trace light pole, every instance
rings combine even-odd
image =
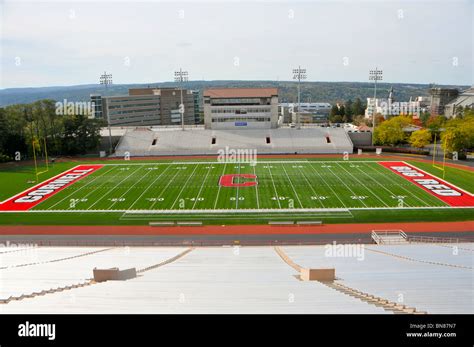
[[[369,73],[369,80],[373,80],[374,82],[374,96],[373,100],[372,119],[373,123],[372,130],[372,146],[374,146],[375,123],[376,105],[377,82],[377,81],[382,80],[383,76],[383,72],[382,70],[378,70],[377,66],[375,70],[370,70]]]
[[[298,93],[297,100],[298,105],[297,112],[297,129],[300,129],[300,90],[301,80],[305,80],[307,76],[306,73],[306,69],[302,69],[299,65],[297,69],[293,69],[293,79],[298,81],[297,90],[298,88],[297,95]]]
[[[187,82],[188,80],[188,71],[183,71],[180,67],[180,71],[175,71],[174,75],[175,77],[175,82],[176,82],[180,83],[180,87],[181,101],[180,108],[181,118],[182,128],[183,132],[185,130],[184,125],[184,113],[183,94],[183,82]]]
[[[112,74],[107,74],[104,70],[104,73],[100,76],[99,81],[101,85],[105,85],[106,90],[109,84],[112,84]],[[108,110],[107,112],[107,118],[109,137],[109,155],[113,154],[112,153],[112,139],[111,135],[110,118]],[[106,110],[105,109],[104,107],[102,111]]]
[[[112,84],[112,74],[107,74],[104,70],[104,73],[100,76],[99,80],[100,84],[105,85],[106,89],[109,84]]]

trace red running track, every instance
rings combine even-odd
[[[427,222],[405,223],[380,223],[348,224],[330,224],[318,226],[294,226],[248,225],[239,226],[235,225],[227,226],[190,226],[168,227],[133,226],[0,226],[0,235],[131,235],[243,235],[260,235],[283,234],[351,234],[371,232],[373,230],[396,230],[400,229],[406,232],[474,232],[474,221],[465,221],[463,222]]]

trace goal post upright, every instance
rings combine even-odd
[[[446,154],[447,138],[446,136],[444,140],[444,144],[442,147],[443,158],[442,165],[437,165],[436,161],[436,157],[438,153],[437,146],[437,137],[436,132],[434,136],[433,150],[432,167],[433,167],[442,171],[443,173],[443,179],[445,178],[445,174]],[[441,137],[439,143],[440,145],[441,143]]]
[[[35,147],[36,147],[35,139],[33,137],[32,139],[32,144],[33,156],[35,168],[35,170],[36,184],[38,181],[38,168],[36,156],[36,151]]]
[[[40,181],[39,180],[39,175],[43,173],[45,173],[49,171],[48,155],[47,149],[47,145],[46,138],[43,138],[43,143],[44,153],[45,163],[46,169],[42,171],[38,171],[38,161],[36,151],[36,145],[38,145],[40,152],[41,150],[41,140],[39,139],[35,139],[33,136],[32,141],[32,147],[34,164],[35,168],[35,172],[36,182]]]

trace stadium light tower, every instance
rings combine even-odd
[[[183,93],[183,83],[188,81],[188,71],[183,71],[180,67],[180,71],[175,71],[174,75],[175,77],[175,82],[178,82],[180,85],[181,102],[180,107],[181,118],[182,128],[183,132],[185,130],[184,123],[184,114]]]
[[[375,70],[370,70],[369,73],[369,80],[373,80],[374,82],[374,97],[373,101],[372,118],[373,123],[372,130],[372,147],[374,144],[374,138],[375,124],[376,104],[377,83],[377,81],[381,81],[383,78],[383,72],[382,70],[378,70],[377,66]]]
[[[104,70],[104,73],[100,76],[99,80],[100,84],[105,85],[106,89],[109,84],[112,84],[112,74],[107,74]]]
[[[301,84],[301,80],[305,80],[307,76],[306,73],[306,69],[302,69],[299,65],[297,69],[293,69],[293,79],[298,81],[298,90],[297,95],[298,93],[297,100],[298,105],[297,112],[297,129],[300,129],[300,98]]]
[[[99,81],[101,85],[105,85],[106,90],[109,84],[112,84],[112,74],[107,74],[104,70],[104,73],[100,76]],[[107,113],[107,118],[109,137],[109,155],[113,154],[112,153],[113,148],[112,143],[111,129],[110,122],[110,117],[108,111]]]

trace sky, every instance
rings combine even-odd
[[[190,80],[292,80],[292,68],[300,66],[307,69],[307,81],[368,81],[368,70],[378,67],[383,70],[383,82],[472,85],[474,80],[474,0],[388,0],[240,1],[110,1],[106,0],[68,1],[63,0],[47,1],[0,0],[0,88],[54,86],[98,83],[99,75],[105,71],[113,74],[113,82],[117,84],[173,81],[173,73],[181,67],[188,72]]]

